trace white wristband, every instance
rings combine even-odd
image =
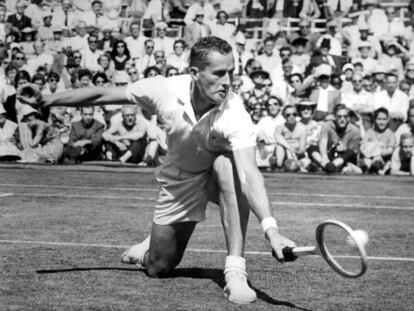
[[[277,223],[275,218],[273,217],[266,217],[261,221],[261,225],[263,233],[266,234],[266,231],[271,228],[279,229],[278,228]]]

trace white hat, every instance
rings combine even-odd
[[[355,69],[353,64],[349,63],[348,63],[344,65],[342,69],[342,72],[344,72],[348,70],[350,70],[354,71]]]
[[[315,68],[315,74],[314,72],[315,77],[319,77],[323,75],[325,75],[330,76],[332,73],[332,67],[330,65],[326,64],[321,64]]]
[[[360,41],[360,43],[358,45],[358,49],[364,48],[368,48],[371,49],[371,43],[368,41]]]

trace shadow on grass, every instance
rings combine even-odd
[[[219,269],[191,268],[176,268],[168,274],[162,277],[162,278],[166,279],[171,278],[182,278],[205,279],[209,279],[215,282],[220,287],[223,289],[225,287],[225,283],[223,275],[223,270]],[[71,272],[94,271],[99,271],[103,270],[106,271],[110,270],[123,271],[141,271],[145,273],[145,271],[141,269],[137,268],[109,267],[76,267],[74,268],[60,269],[38,270],[35,273],[42,274],[65,273]],[[269,304],[288,307],[298,310],[307,311],[312,311],[309,309],[299,307],[287,301],[276,300],[268,295],[264,292],[250,285],[257,293],[257,298]]]

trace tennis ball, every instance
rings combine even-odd
[[[362,230],[354,230],[353,233],[355,240],[357,241],[364,246],[368,243],[369,239],[369,237],[366,231]],[[353,247],[357,247],[356,246],[354,239],[350,236],[348,236],[346,240],[346,242],[349,246]]]

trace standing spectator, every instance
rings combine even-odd
[[[142,25],[143,23],[143,28],[148,29],[153,29],[156,23],[160,21],[170,22],[169,21],[170,17],[169,16],[169,4],[167,1],[163,0],[151,0],[148,4],[143,17],[142,18],[143,20]],[[145,35],[149,36],[149,34],[146,34],[146,31],[143,31]],[[150,34],[153,31],[149,31]]]
[[[105,141],[106,151],[105,155],[107,160],[114,160],[118,159],[122,162],[134,163],[138,163],[142,161],[145,153],[146,144],[147,122],[141,115],[138,119],[137,116],[136,106],[124,106],[122,109],[122,122],[113,123],[109,129],[103,133],[103,138]]]
[[[395,70],[399,79],[403,79],[404,75],[403,61],[401,53],[399,46],[401,46],[395,41],[389,41],[384,44],[385,46],[385,53],[383,53],[379,59],[379,63],[383,65],[385,67],[385,71],[388,72],[392,70]]]
[[[184,73],[188,66],[188,53],[186,50],[186,46],[185,41],[181,39],[178,39],[174,41],[173,50],[174,50],[172,54],[170,54],[167,58],[167,65],[177,68],[180,73]]]
[[[204,14],[205,14],[203,10],[200,9],[194,12],[194,22],[187,24],[184,30],[184,39],[187,44],[187,45],[191,47],[194,43],[200,40],[200,39],[211,35],[211,30],[210,26],[204,23]],[[205,0],[200,0],[203,1]]]
[[[26,2],[21,0],[16,1],[16,13],[8,16],[7,21],[9,23],[12,25],[12,30],[18,38],[21,38],[21,31],[25,28],[31,28],[32,26],[31,18],[25,15],[25,11],[27,7]]]
[[[121,40],[118,40],[114,45],[111,52],[111,57],[114,63],[114,66],[115,70],[121,71],[125,70],[125,65],[130,59],[130,53],[127,47],[125,42]]]
[[[144,75],[144,71],[149,67],[155,65],[154,50],[155,44],[154,46],[154,41],[151,39],[147,39],[144,44],[145,48],[145,53],[136,63],[136,68],[140,71],[140,75]]]
[[[148,38],[143,37],[145,36],[140,35],[140,26],[139,21],[133,20],[129,26],[130,30],[130,36],[125,37],[124,41],[126,43],[131,54],[132,59],[137,60],[142,57],[145,53],[144,48],[144,43]]]
[[[156,35],[154,39],[155,49],[156,50],[160,50],[164,51],[164,52],[167,57],[171,54],[173,53],[173,51],[174,39],[171,38],[166,36],[167,32],[168,25],[164,22],[159,22],[155,25],[155,29]]]
[[[287,122],[277,127],[276,128],[274,135],[276,143],[275,153],[276,167],[280,169],[284,166],[287,170],[291,170],[295,171],[299,169],[300,165],[300,160],[305,156],[306,146],[306,128],[302,123],[297,121],[297,111],[294,106],[286,105],[283,109],[282,113]],[[293,162],[294,164],[289,164]]]
[[[400,143],[398,148],[396,148],[392,155],[391,164],[391,175],[414,175],[414,138],[412,134],[403,134],[400,139]]]
[[[88,48],[82,51],[82,58],[81,67],[86,68],[94,72],[100,71],[100,67],[98,63],[98,59],[103,53],[103,51],[97,49],[97,43],[98,39],[96,35],[92,34],[88,36]]]
[[[49,41],[53,40],[52,21],[53,13],[49,10],[45,10],[47,11],[42,12],[42,21],[43,21],[38,30],[38,39],[41,41]]]
[[[25,11],[25,15],[30,17],[32,22],[32,26],[37,29],[42,26],[43,22],[43,13],[44,11],[42,7],[42,0],[31,0],[31,2],[27,7]]]
[[[335,106],[340,103],[341,93],[336,89],[330,85],[330,74],[329,67],[324,67],[319,70],[315,75],[319,83],[318,87],[312,91],[309,97],[310,101],[316,102],[317,104],[316,110],[313,118],[317,121],[323,121],[327,116],[333,112]]]
[[[300,74],[304,76],[306,68],[309,66],[310,62],[310,55],[304,52],[308,41],[308,39],[301,37],[299,37],[294,40],[291,43],[294,48],[294,52],[291,58],[293,66],[295,66]]]
[[[375,109],[382,107],[386,108],[389,112],[391,117],[390,128],[391,130],[395,131],[398,127],[400,125],[407,120],[407,113],[409,106],[409,100],[407,95],[398,89],[398,77],[392,73],[387,73],[385,81],[385,89],[378,92],[374,95],[374,99]]]
[[[64,158],[70,161],[81,162],[85,161],[100,160],[102,151],[102,136],[104,129],[104,125],[93,118],[94,112],[94,107],[81,107],[81,120],[74,122],[73,121],[68,144],[65,148],[63,154]]]
[[[360,118],[362,119],[363,128],[366,130],[372,127],[372,120],[374,109],[374,104],[372,94],[363,89],[362,83],[363,81],[363,77],[361,73],[355,72],[352,77],[352,84],[353,88],[350,92],[346,92],[342,93],[341,102],[347,106],[351,110]]]
[[[266,103],[270,95],[264,86],[264,82],[266,79],[270,79],[269,73],[265,71],[261,70],[255,70],[250,74],[250,78],[254,84],[254,88],[243,94],[244,104],[247,111],[251,117],[252,120],[255,124],[259,122],[260,119],[268,114]]]
[[[389,168],[392,154],[396,146],[396,141],[394,133],[388,128],[389,122],[389,112],[384,108],[379,108],[374,113],[374,127],[368,130],[365,134],[362,140],[360,149],[362,158],[360,166],[363,171],[367,171],[370,173],[377,173],[383,176]]]
[[[224,39],[222,40],[226,40],[229,44],[233,46],[235,42],[236,28],[237,27],[233,24],[228,22],[228,20],[229,16],[227,12],[223,10],[221,10],[217,12],[217,21],[211,25],[211,35]]]
[[[334,120],[325,122],[321,131],[321,137],[319,143],[319,148],[322,158],[322,164],[327,173],[341,172],[345,167],[352,168],[356,174],[362,172],[356,165],[357,157],[359,150],[361,137],[359,129],[350,122],[350,111],[344,104],[337,104],[334,109]]]

